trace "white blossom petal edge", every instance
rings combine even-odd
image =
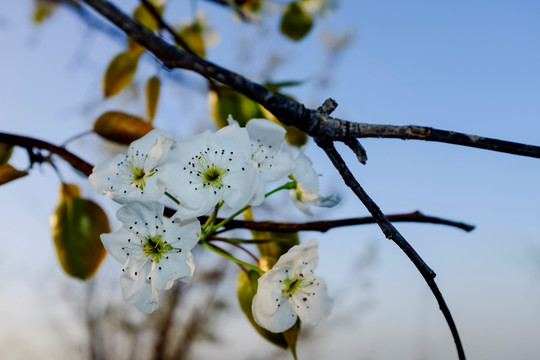
[[[327,288],[325,283],[321,278],[314,276],[314,271],[318,264],[318,241],[314,239],[309,242],[292,247],[289,251],[281,256],[275,265],[258,279],[258,289],[252,303],[252,311],[255,321],[262,327],[272,332],[279,333],[291,328],[296,322],[298,317],[303,322],[314,326],[323,318],[327,317],[330,313],[333,301],[327,294]]]
[[[182,218],[187,218],[200,216],[206,213],[222,200],[228,206],[234,210],[238,210],[247,204],[254,194],[258,174],[255,163],[251,159],[249,137],[245,128],[241,128],[236,124],[231,124],[214,133],[206,131],[184,142],[178,142],[171,151],[173,162],[166,164],[163,169],[161,180],[169,192],[180,202],[177,215]]]
[[[296,159],[296,166],[292,174],[293,179],[296,181],[297,185],[296,189],[291,189],[289,193],[294,205],[308,216],[312,216],[313,215],[310,209],[310,205],[322,207],[332,207],[336,205],[341,201],[338,195],[334,194],[327,196],[323,196],[319,194],[319,182],[318,175],[312,167],[312,162],[302,151]]]
[[[169,150],[174,142],[165,132],[158,130],[153,130],[146,135],[130,144],[126,155],[120,154],[95,166],[92,173],[89,177],[89,182],[92,188],[98,192],[109,195],[115,201],[122,203],[135,200],[142,201],[156,201],[164,194],[164,187],[158,184],[158,171],[156,167],[165,163]]]
[[[290,174],[295,167],[295,162],[289,147],[285,139],[286,130],[281,126],[267,119],[252,119],[245,125],[250,138],[251,155],[252,160],[256,163],[259,173],[257,188],[251,203],[255,206],[259,205],[263,202],[265,193],[266,182],[276,181]],[[229,122],[235,122],[229,116]]]
[[[196,245],[200,237],[200,224],[197,218],[183,221],[177,218],[169,219],[163,217],[164,204],[156,202],[130,202],[118,210],[117,217],[124,226],[114,233],[100,235],[106,249],[117,261],[124,264],[120,281],[124,300],[136,306],[138,310],[147,313],[153,312],[159,306],[158,291],[171,288],[175,280],[186,282],[190,281],[194,271],[191,249]]]

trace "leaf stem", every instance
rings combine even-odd
[[[181,203],[173,196],[173,195],[166,191],[165,194],[168,197],[178,205]]]
[[[224,250],[217,246],[209,243],[208,241],[201,239],[201,244],[210,250],[220,255],[225,258],[230,260],[238,264],[255,271],[262,275],[266,272],[255,266],[243,261],[236,258]]]

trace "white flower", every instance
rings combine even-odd
[[[215,133],[205,132],[185,142],[180,142],[171,150],[172,156],[175,161],[165,166],[162,174],[163,183],[169,192],[180,201],[177,215],[182,218],[196,217],[206,213],[222,200],[233,210],[237,210],[246,205],[254,194],[258,174],[255,164],[251,159],[250,145],[247,131],[236,124],[232,124],[221,129]]]
[[[319,194],[319,182],[318,175],[312,167],[312,161],[301,151],[296,160],[296,166],[292,174],[293,177],[297,184],[296,189],[289,190],[290,196],[295,206],[307,215],[312,216],[310,208],[311,205],[322,207],[332,207],[336,205],[340,202],[340,198],[335,194],[326,197]]]
[[[150,313],[159,307],[158,294],[160,290],[169,289],[177,279],[187,283],[191,280],[194,270],[191,250],[197,243],[200,237],[200,224],[197,218],[183,221],[177,218],[169,219],[163,217],[164,206],[157,202],[131,202],[118,209],[117,218],[123,223],[123,227],[113,233],[101,235],[101,239],[107,251],[118,261],[123,264],[123,272],[120,279],[124,300],[135,305],[141,312]]]
[[[286,130],[281,126],[267,119],[252,119],[245,125],[250,138],[251,154],[252,160],[256,163],[260,175],[257,187],[252,203],[254,205],[260,205],[264,199],[265,189],[266,182],[276,181],[290,174],[295,166],[295,162],[289,147],[285,139]],[[234,121],[230,116],[229,122]]]
[[[120,154],[94,167],[93,171],[89,178],[89,183],[96,191],[106,194],[119,203],[123,203],[134,200],[145,201],[156,201],[164,194],[164,188],[158,185],[157,166],[161,165],[166,161],[169,150],[174,141],[164,132],[157,130],[153,130],[146,135],[130,144],[127,155]]]
[[[298,317],[303,322],[314,326],[320,320],[328,316],[334,301],[327,294],[327,288],[325,282],[321,278],[314,276],[313,272],[318,264],[318,243],[316,239],[306,243],[292,247],[288,252],[281,256],[275,265],[258,279],[258,290],[253,299],[252,310],[255,321],[262,327],[272,332],[279,333],[291,328],[296,322]]]

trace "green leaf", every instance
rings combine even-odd
[[[160,80],[157,76],[153,76],[155,77],[150,78],[147,83],[145,88],[146,98],[146,102],[147,118],[149,123],[151,124],[154,118],[156,111],[160,93]]]
[[[237,295],[240,306],[242,310],[256,331],[269,341],[274,344],[285,349],[288,347],[288,343],[285,337],[282,333],[273,333],[259,326],[255,321],[253,317],[251,307],[253,298],[257,291],[258,282],[257,281],[259,276],[256,271],[250,270],[247,274],[243,271],[239,273],[238,278]]]
[[[147,28],[152,31],[157,31],[159,28],[159,24],[154,17],[148,10],[145,6],[141,4],[134,10],[133,14],[133,18],[141,24]],[[161,16],[163,13],[163,6],[156,6],[152,5]]]
[[[0,165],[6,164],[10,158],[12,154],[14,146],[13,145],[9,145],[4,143],[0,143]]]
[[[16,169],[12,166],[8,164],[4,164],[0,165],[0,185],[2,185],[17,179],[25,176],[28,175],[28,171],[21,171]]]
[[[100,239],[100,234],[111,232],[107,217],[103,210],[93,201],[81,198],[79,188],[72,184],[62,184],[60,194],[60,202],[55,212],[50,219],[50,223],[57,254],[61,266],[68,275],[84,280],[90,278],[97,270],[106,254]]]
[[[291,39],[295,41],[299,41],[307,35],[311,29],[313,25],[313,20],[310,15],[306,13],[299,3],[300,2],[295,1],[288,4],[281,20],[280,29],[282,33]]]
[[[195,22],[181,29],[178,34],[190,49],[201,58],[205,58],[205,45],[203,35],[203,30],[202,26],[197,22]]]
[[[127,114],[122,112],[111,111],[103,114],[98,118],[94,124],[94,131],[105,139],[123,144],[129,144],[143,136],[153,129],[152,125],[147,122],[143,119],[139,117]]]
[[[228,116],[230,115],[243,127],[251,118],[263,118],[264,116],[261,107],[254,101],[228,87],[222,86],[216,86],[209,92],[209,101],[212,113],[218,127],[220,128],[228,125]]]
[[[105,73],[103,80],[103,84],[104,96],[108,98],[117,94],[130,83],[136,71],[138,63],[139,55],[130,51],[126,51],[119,54],[111,61]]]

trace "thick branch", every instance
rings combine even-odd
[[[412,139],[450,143],[457,145],[473,147],[525,156],[540,158],[540,147],[516,143],[417,126],[398,126],[359,124],[331,117],[319,110],[308,109],[293,100],[273,92],[258,84],[253,82],[238,74],[179,49],[175,46],[168,43],[132,19],[106,0],[83,0],[121,29],[130,37],[151,52],[168,68],[177,68],[190,70],[196,72],[205,77],[227,85],[262,105],[276,116],[284,124],[295,126],[315,138],[331,140],[348,141],[354,138],[369,137]]]
[[[226,230],[230,230],[240,228],[260,231],[283,232],[308,231],[315,231],[324,232],[338,227],[360,225],[377,223],[373,217],[362,217],[355,218],[325,221],[317,221],[301,223],[278,223],[265,221],[263,222],[235,220],[230,221],[225,227]],[[404,214],[387,215],[388,220],[392,222],[404,222],[427,223],[446,225],[458,228],[468,232],[473,230],[474,226],[463,223],[424,215],[418,211]],[[200,217],[201,222],[205,221],[207,217]],[[223,219],[216,219],[217,223]]]
[[[369,196],[351,173],[346,164],[331,142],[327,142],[316,139],[319,146],[325,151],[345,182],[362,202],[371,214],[387,238],[395,242],[410,259],[422,275],[435,297],[450,329],[456,345],[459,359],[466,359],[457,328],[455,324],[449,309],[443,297],[434,280],[436,274],[424,261],[384,215],[378,206]]]

